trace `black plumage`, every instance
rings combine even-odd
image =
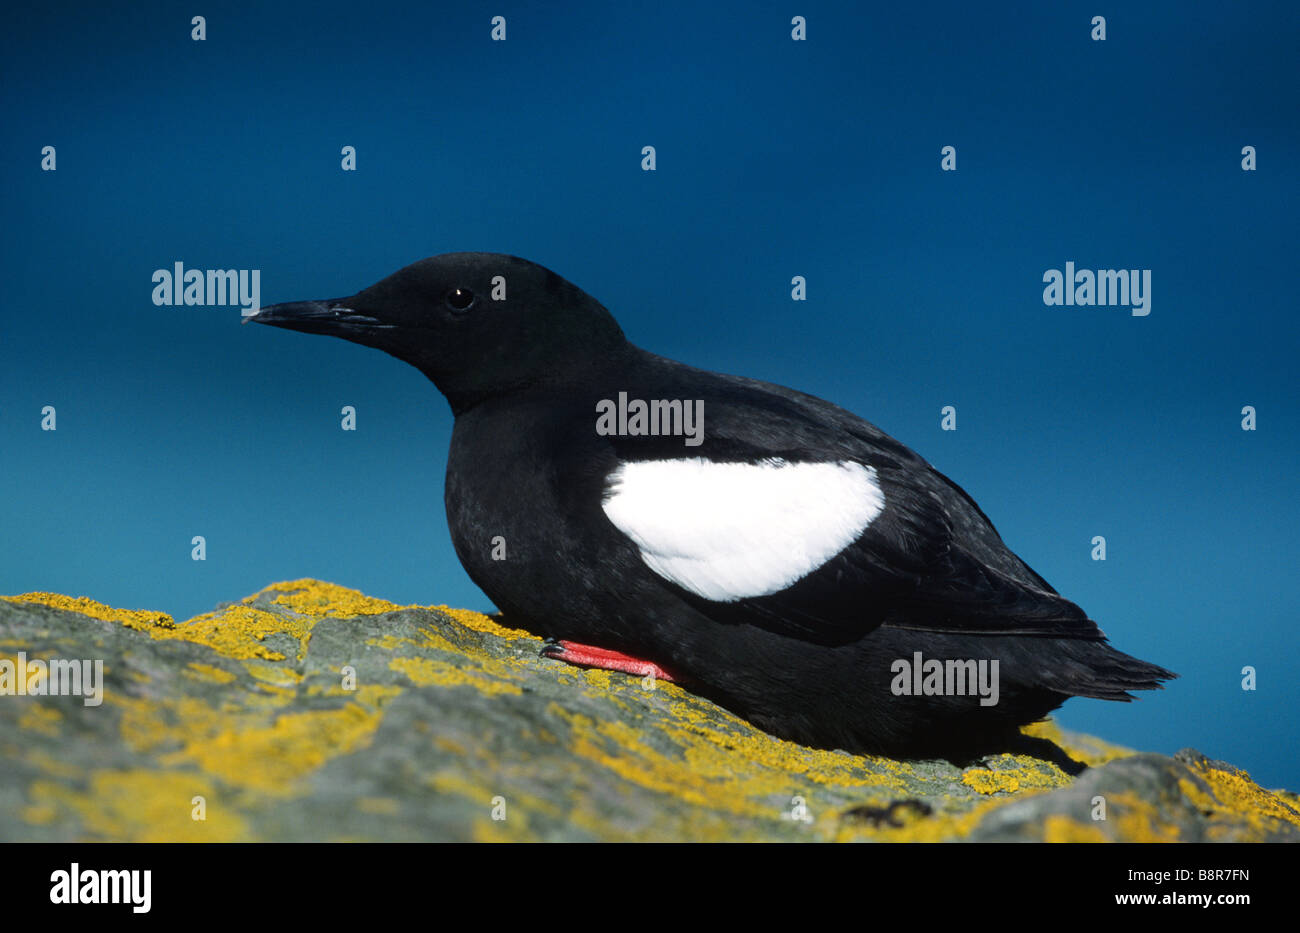
[[[420,368],[446,396],[456,416],[446,478],[446,509],[453,542],[464,568],[511,622],[550,637],[609,649],[649,661],[774,734],[808,744],[898,755],[966,755],[1007,745],[1024,723],[1039,719],[1073,695],[1121,701],[1177,675],[1113,649],[1097,625],[1007,548],[987,517],[964,491],[899,442],[847,411],[813,396],[759,381],[698,370],[630,345],[601,304],[549,270],[513,256],[462,252],[424,260],[347,299],[271,306],[253,321],[340,337],[383,350]],[[695,458],[713,463],[860,464],[871,469],[884,505],[859,536],[810,572],[776,592],[724,600],[706,597],[653,570],[636,542],[610,520],[605,508],[619,464]],[[684,446],[682,436],[605,436],[595,430],[597,403],[621,394],[638,399],[703,400],[704,434],[700,446]],[[921,651],[926,660],[998,660],[999,702],[988,707],[971,695],[897,696],[892,665]],[[508,543],[508,560],[493,560],[491,541],[499,536]]]

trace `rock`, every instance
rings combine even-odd
[[[113,609],[90,600],[40,593],[0,598],[0,659],[103,659],[104,702],[90,707],[81,696],[0,696],[0,838],[6,841],[467,840],[799,840],[1300,841],[1300,798],[1258,788],[1243,771],[1188,750],[1172,758],[1123,749],[1043,723],[1027,729],[1090,766],[1075,779],[1050,760],[1004,753],[963,768],[944,761],[901,761],[807,748],[766,735],[730,713],[671,684],[575,668],[539,657],[540,639],[477,613],[443,607],[400,606],[334,585],[304,579],[274,586],[180,625],[163,613]]]

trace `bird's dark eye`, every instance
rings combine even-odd
[[[468,310],[473,304],[475,300],[475,295],[467,289],[461,288],[455,288],[448,292],[445,299],[446,303],[451,310],[458,312],[463,312]]]

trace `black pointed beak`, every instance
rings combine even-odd
[[[246,317],[242,323],[254,322],[309,333],[331,335],[364,340],[364,334],[374,331],[393,329],[394,325],[386,323],[375,317],[358,311],[352,307],[353,298],[281,303],[263,308],[257,314]]]

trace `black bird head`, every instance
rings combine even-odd
[[[348,298],[284,303],[265,307],[251,321],[303,332],[331,335],[382,350],[418,368],[435,383],[458,413],[485,399],[534,385],[580,380],[590,373],[616,363],[629,346],[615,320],[597,300],[546,268],[520,258],[502,254],[465,252],[444,254],[416,262]]]

